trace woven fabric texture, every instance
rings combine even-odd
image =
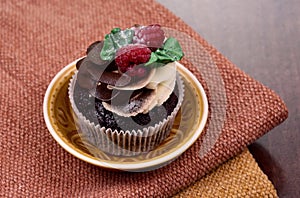
[[[287,115],[287,109],[279,97],[273,92],[243,73],[181,20],[155,1],[141,0],[116,1],[92,0],[88,1],[74,0],[35,1],[31,0],[2,0],[0,4],[0,44],[1,48],[0,57],[1,64],[0,77],[0,116],[1,180],[0,197],[123,197],[146,196],[172,196],[188,186],[222,163],[239,153],[249,144],[286,119]],[[48,85],[55,74],[70,62],[84,55],[87,46],[94,41],[100,39],[114,27],[128,28],[134,23],[143,24],[150,24],[157,23],[184,32],[199,43],[211,57],[211,61],[216,65],[223,79],[226,96],[226,119],[220,130],[220,136],[211,149],[200,158],[199,153],[204,137],[200,137],[191,148],[172,163],[160,169],[154,171],[141,173],[115,172],[104,170],[77,159],[62,149],[53,139],[47,129],[43,119],[42,105],[45,92]],[[203,84],[209,94],[208,87],[201,74],[186,58],[184,63],[197,77]],[[213,123],[210,115],[206,129]],[[194,59],[202,58],[195,53]]]
[[[261,170],[255,161],[248,149],[247,149],[240,154],[219,167],[199,180],[189,187],[173,197],[179,198],[190,197],[203,197],[207,198],[224,197],[278,197],[278,196],[274,187],[267,177]]]

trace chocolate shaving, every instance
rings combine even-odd
[[[155,68],[153,69],[146,69],[146,74],[142,78],[136,77],[130,77],[130,82],[128,84],[124,85],[123,85],[120,83],[119,83],[114,86],[113,84],[112,86],[108,85],[113,89],[124,90],[135,90],[140,89],[146,86],[155,73]],[[126,75],[126,72],[125,74],[122,75]]]
[[[87,52],[87,58],[92,62],[97,65],[106,67],[107,66],[108,66],[110,62],[105,60],[102,60],[100,56],[100,53],[103,47],[104,42],[99,41],[97,42],[96,42],[89,46],[89,48],[87,50],[88,54]]]
[[[86,51],[86,55],[87,54],[97,45],[103,41],[98,40],[100,41],[96,41],[89,45]]]
[[[121,74],[116,72],[111,72],[103,71],[101,75],[97,75],[100,76],[99,80],[102,84],[103,83],[114,86],[125,86],[130,83],[131,79],[131,77],[125,74]]]
[[[76,62],[76,69],[79,70],[81,65],[85,58],[84,58],[80,59],[80,60]]]
[[[107,84],[102,83],[98,83],[98,84],[95,91],[94,92],[90,91],[91,94],[98,99],[104,101],[109,101],[116,97],[118,94],[119,96],[120,91],[116,90],[111,90],[107,88]]]
[[[83,74],[78,75],[77,78],[78,83],[80,87],[90,90],[94,88],[97,81],[96,81],[91,78],[89,77],[91,76],[81,73]]]
[[[105,102],[102,103],[105,108],[110,111],[114,112],[119,115],[122,116],[128,117],[137,115],[138,113],[142,113],[143,111],[143,106],[146,106],[148,102],[151,102],[151,97],[155,96],[153,94],[154,90],[143,88],[143,89],[132,92],[128,91],[124,91],[120,92],[122,95],[127,93],[128,94],[123,96],[122,98],[120,94],[119,96],[112,100],[110,104]]]
[[[130,103],[131,98],[135,97],[136,95],[140,93],[140,91],[138,90],[134,91],[130,90],[122,90],[120,91],[119,89],[120,92],[118,96],[118,97],[113,99],[112,102],[115,105],[125,105],[129,103]]]

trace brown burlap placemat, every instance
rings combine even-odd
[[[215,170],[205,176],[186,189],[174,196],[175,198],[184,197],[201,197],[210,198],[221,197],[278,197],[273,185],[259,167],[255,160],[250,153],[248,149],[247,149],[240,154],[219,167]]]
[[[156,2],[143,0],[113,1],[96,0],[86,1],[77,0],[67,1],[33,1],[5,0],[0,2],[0,36],[1,52],[0,56],[1,66],[0,76],[1,88],[0,100],[1,154],[1,180],[0,197],[93,197],[172,196],[188,186],[230,158],[241,152],[246,146],[286,119],[287,115],[286,107],[279,97],[273,92],[243,73],[198,35],[182,21]],[[130,27],[133,23],[148,24],[158,23],[162,25],[185,33],[195,40],[191,45],[186,57],[183,62],[197,77],[203,84],[208,95],[210,106],[210,116],[203,135],[196,141],[194,145],[174,162],[160,169],[154,171],[141,173],[117,172],[107,171],[84,162],[72,156],[61,148],[53,139],[47,129],[43,119],[42,104],[45,91],[53,76],[66,65],[84,54],[87,45],[96,40],[100,39],[114,27]],[[210,84],[210,80],[216,78],[216,70],[221,78],[222,86],[214,86]],[[214,67],[203,67],[200,72],[193,62],[200,62]],[[225,101],[227,105],[220,109],[218,105]],[[221,117],[225,119],[220,126],[219,122]],[[197,48],[200,44],[201,49],[199,54]],[[196,48],[192,46],[197,43]],[[222,112],[224,107],[226,111]]]

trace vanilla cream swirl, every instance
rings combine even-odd
[[[148,76],[140,82],[132,84],[129,84],[125,86],[116,86],[108,85],[106,88],[121,91],[127,90],[127,91],[143,90],[144,87],[148,90],[146,94],[142,95],[135,96],[128,101],[128,103],[122,105],[116,104],[115,105],[113,101],[110,103],[103,101],[102,103],[104,107],[108,110],[117,114],[118,115],[126,117],[135,116],[140,113],[148,113],[152,109],[157,106],[162,105],[169,97],[173,91],[175,86],[176,80],[176,66],[177,62],[171,62],[161,67],[151,69],[151,70]],[[136,100],[135,101],[135,97],[140,99]],[[144,93],[141,91],[141,94]]]

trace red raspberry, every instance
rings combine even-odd
[[[116,56],[115,61],[120,71],[123,73],[128,72],[126,71],[131,70],[133,71],[134,67],[147,62],[150,58],[151,54],[151,51],[147,46],[139,44],[130,44],[121,48],[116,52]],[[131,73],[133,77],[134,76],[137,75],[137,72],[133,72],[129,72],[129,76]],[[142,72],[138,72],[140,76]]]
[[[165,38],[164,31],[162,30],[160,25],[156,24],[147,26],[143,27],[140,27],[134,28],[135,34],[133,38],[133,43],[145,44],[146,45],[151,48],[160,48],[162,45]]]

